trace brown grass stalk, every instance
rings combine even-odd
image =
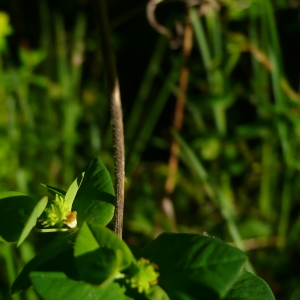
[[[192,47],[193,41],[193,29],[188,19],[185,26],[183,42],[183,51],[184,63],[182,67],[180,72],[179,85],[179,89],[177,98],[173,124],[173,126],[176,131],[180,131],[182,127],[183,123],[185,103],[189,77],[189,69],[187,65],[187,61],[190,55]],[[176,220],[173,205],[171,200],[171,196],[174,190],[176,184],[176,180],[178,167],[178,158],[180,150],[179,144],[177,140],[173,138],[171,145],[170,154],[168,165],[168,173],[167,178],[165,184],[165,195],[162,201],[162,209],[165,214],[168,218],[170,222],[172,231],[176,231]]]

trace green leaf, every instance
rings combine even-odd
[[[48,271],[49,269],[53,270],[58,271],[64,270],[67,274],[77,271],[72,264],[73,256],[73,249],[74,244],[78,231],[71,233],[64,233],[54,240],[45,246],[33,259],[27,263],[19,275],[14,282],[12,286],[12,294],[26,289],[31,285],[29,274],[34,271]]]
[[[0,193],[0,234],[5,241],[10,242],[17,242],[22,232],[24,226],[35,207],[37,202],[33,198],[18,192],[14,192],[10,191]]]
[[[95,286],[81,281],[76,281],[69,278],[63,273],[59,272],[34,272],[29,275],[35,288],[42,297],[46,300],[96,300],[129,300],[134,298],[129,297],[124,294],[126,290],[125,287],[121,287],[118,283],[114,282],[109,282],[99,286]]]
[[[73,211],[77,211],[77,215],[78,227],[80,227],[84,221],[91,221],[99,224],[105,226],[109,223],[113,216],[114,212],[114,192],[112,182],[109,173],[101,161],[96,157],[82,170],[85,174],[80,187],[75,198],[72,209]]]
[[[138,300],[168,300],[170,299],[160,286],[154,286],[148,295],[136,293],[128,293],[124,285],[120,285],[117,281],[109,281],[97,286],[80,281],[76,281],[69,278],[62,272],[33,272],[29,274],[34,287],[41,296],[46,300],[66,300],[70,299],[75,300],[103,300],[101,299],[110,300],[129,300],[133,299]]]
[[[46,207],[48,202],[48,197],[46,196],[44,196],[36,205],[30,216],[27,221],[19,238],[17,245],[18,248],[21,243],[22,243],[31,231],[33,227],[35,227],[37,220],[41,214],[42,214]]]
[[[147,295],[146,293],[146,298],[150,300],[170,300],[169,296],[167,294],[159,285],[154,285],[156,286],[151,287],[150,291]]]
[[[58,188],[43,184],[39,184],[42,186],[52,195],[55,196],[57,194],[63,197],[64,198],[65,198],[66,192]]]
[[[231,289],[225,298],[222,299],[226,300],[276,300],[270,288],[264,280],[250,272],[244,270],[244,273],[240,276]]]
[[[167,293],[171,299],[199,299],[199,297],[212,300],[221,298],[228,292],[238,277],[245,262],[246,258],[245,254],[239,250],[217,239],[194,234],[172,234],[163,234],[144,248],[141,253],[141,256],[157,264],[160,275],[158,279],[160,285]]]
[[[65,200],[68,205],[72,208],[72,205],[76,195],[83,180],[84,176],[84,172],[78,176],[71,185],[68,189],[66,194],[65,196]]]
[[[93,284],[99,284],[107,279],[116,278],[120,277],[120,271],[125,269],[135,260],[128,246],[112,231],[98,224],[86,224],[85,222],[80,230],[77,238],[74,252],[77,269],[82,279]]]

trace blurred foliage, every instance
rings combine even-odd
[[[120,1],[108,1],[124,111],[126,153],[125,238],[128,243],[143,245],[161,232],[174,229],[172,218],[163,205],[171,141],[176,137],[181,147],[180,160],[175,191],[171,196],[177,232],[208,233],[245,249],[256,272],[269,283],[277,299],[295,300],[300,298],[299,283],[300,210],[299,194],[300,146],[299,43],[300,27],[299,0],[210,0],[198,8],[186,9],[183,3],[165,1],[156,8],[156,16],[160,24],[172,27],[176,19],[184,23],[188,15],[194,28],[194,43],[192,52],[187,64],[190,72],[183,128],[178,135],[171,132],[182,59],[182,49],[170,50],[167,40],[149,26],[145,13],[147,1]],[[53,0],[7,1],[1,0],[0,8],[0,191],[17,190],[40,199],[44,192],[36,183],[43,182],[66,189],[93,155],[99,156],[113,176],[113,162],[111,128],[103,65],[104,59],[100,54],[97,12],[92,8],[95,0],[59,1]],[[21,268],[39,249],[40,236],[32,234],[17,250],[0,242],[0,298],[9,299],[9,285]],[[37,299],[32,289],[20,297]]]

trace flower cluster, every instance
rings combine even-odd
[[[158,267],[153,263],[152,263],[147,259],[141,258],[137,263],[132,265],[130,269],[131,274],[131,278],[127,280],[128,281],[126,282],[130,284],[132,288],[137,288],[139,293],[143,293],[144,292],[148,293],[150,289],[150,286],[153,285],[157,284],[157,278],[159,277],[159,273],[154,270]]]
[[[76,211],[72,212],[70,206],[68,205],[63,197],[57,194],[56,193],[55,201],[54,199],[53,204],[51,204],[51,208],[47,208],[46,207],[45,212],[47,216],[47,220],[43,220],[42,224],[46,227],[54,226],[55,225],[62,222],[68,226],[68,227],[72,228],[76,227],[77,223],[76,217],[77,213]]]

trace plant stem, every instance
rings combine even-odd
[[[115,201],[115,212],[113,230],[122,239],[123,220],[124,198],[124,165],[125,167],[123,121],[121,101],[119,85],[114,54],[112,44],[107,9],[105,0],[98,0],[96,3],[97,7],[96,12],[99,13],[98,20],[100,27],[100,37],[102,53],[107,81],[111,113],[113,132],[113,142],[115,162],[115,194],[116,192]]]

